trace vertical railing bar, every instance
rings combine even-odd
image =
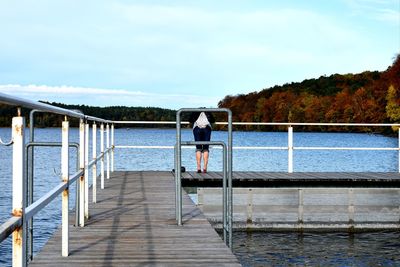
[[[28,206],[32,204],[34,200],[33,196],[34,188],[34,147],[31,147],[28,153],[29,153],[28,159],[30,160],[30,164],[28,174],[28,189],[29,187],[27,206]],[[28,250],[27,254],[28,258],[29,261],[33,260],[33,245],[34,247],[33,240],[33,218],[30,218],[29,221],[28,225],[29,229],[28,234]],[[34,121],[34,113],[38,111],[39,110],[32,110],[30,113],[29,124],[30,138],[30,142],[34,142],[34,126],[35,122]]]
[[[85,175],[82,175],[79,180],[79,190],[80,194],[79,201],[79,226],[84,227],[85,223],[85,215],[84,217],[85,207],[84,203],[85,199]],[[85,167],[85,125],[83,119],[81,119],[80,122],[79,134],[80,148],[80,156],[79,160],[80,164],[80,170],[84,171]]]
[[[293,173],[293,128],[294,127],[290,126],[288,128],[288,173]]]
[[[96,203],[97,201],[97,157],[97,126],[95,121],[93,121],[92,132],[93,136],[91,137],[93,138],[92,143],[92,148],[93,160],[96,160],[94,164],[93,163],[92,172],[93,181],[92,184],[92,199],[93,203]]]
[[[25,118],[19,115],[12,118],[12,129],[13,151],[12,161],[13,171],[13,182],[12,187],[13,191],[12,206],[12,215],[18,217],[22,217],[23,222],[21,227],[19,227],[13,231],[12,246],[13,250],[12,257],[12,263],[14,267],[26,266],[27,262],[26,251],[27,253],[26,242],[27,231],[25,217],[26,192],[25,189],[26,184],[25,153],[25,141],[24,137],[25,123]]]
[[[227,186],[227,155],[226,146],[223,146],[223,239],[226,245],[228,245],[227,234],[227,225],[228,211]]]
[[[87,220],[89,217],[89,169],[88,165],[89,161],[89,134],[90,136],[89,126],[88,122],[85,122],[85,166],[85,174],[84,172],[85,180],[85,197],[84,202],[85,212],[85,219]]]
[[[175,172],[176,186],[176,196],[177,216],[177,222],[180,227],[182,224],[182,198],[181,177],[181,112],[179,111],[178,110],[176,118],[177,138],[177,149],[176,153],[177,161]]]
[[[62,256],[67,257],[69,253],[69,186],[62,192]],[[62,124],[62,137],[61,160],[61,166],[62,182],[69,184],[69,123],[66,117]]]
[[[79,200],[80,196],[79,187],[80,189],[79,183],[80,179],[77,179],[75,183],[76,188],[75,197],[75,227],[78,227],[79,223]],[[80,149],[79,144],[77,148],[76,165],[76,170],[78,171],[80,167]]]
[[[111,155],[111,172],[114,172],[114,150],[115,146],[114,133],[114,124],[111,124],[111,148],[112,146]]]
[[[96,160],[92,168],[92,180],[93,178],[92,185],[92,199],[93,203],[96,203],[97,201],[97,159],[96,161],[97,155],[97,126],[95,121],[94,120],[92,127],[92,150],[93,160]]]
[[[398,133],[398,149],[399,147],[398,156],[398,171],[400,174],[400,128],[399,126]]]
[[[174,161],[175,179],[175,209],[176,221],[178,221],[178,211],[177,194],[177,165],[178,167],[177,158],[177,153],[178,143],[176,143],[174,147]]]
[[[233,147],[232,125],[232,114],[231,110],[227,109],[226,110],[227,114],[228,112],[228,188],[229,194],[228,194],[229,216],[229,246],[232,250],[232,243],[233,211],[233,192],[232,181],[233,163],[233,159],[232,155]]]
[[[107,179],[110,179],[110,157],[108,148],[110,147],[110,128],[108,122],[106,125],[106,147],[107,151],[106,155]]]
[[[101,150],[100,151],[102,156],[101,159],[101,173],[100,171],[101,179],[101,189],[104,189],[104,125],[105,124],[101,123],[100,128],[100,138],[101,136],[100,145]]]

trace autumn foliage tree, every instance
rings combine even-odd
[[[335,74],[328,77],[324,76],[317,79],[311,79],[298,83],[287,84],[266,89],[259,92],[253,92],[247,95],[227,96],[219,103],[219,107],[229,108],[233,111],[234,121],[273,122],[306,122],[310,123],[323,122],[346,123],[375,123],[400,122],[400,55],[398,55],[393,64],[385,72],[369,71],[358,74],[349,74],[343,75]],[[380,131],[380,128],[350,128],[345,130],[368,131]],[[311,126],[299,129],[307,131],[315,131],[320,130],[324,127]],[[330,127],[329,130],[340,131],[344,128]]]

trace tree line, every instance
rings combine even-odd
[[[175,110],[152,107],[132,107],[120,106],[98,107],[83,105],[70,105],[52,102],[53,103],[43,102],[44,103],[70,110],[80,111],[84,114],[108,120],[141,121],[174,121],[176,112]],[[49,113],[35,113],[35,127],[59,127],[63,119],[63,116]],[[16,115],[17,110],[16,107],[0,104],[0,127],[9,127],[11,123],[11,118]],[[79,124],[79,120],[71,118],[71,126],[76,128]],[[29,118],[29,114],[30,110],[23,108],[21,112],[24,117]],[[154,125],[136,125],[142,127],[144,126],[149,127],[157,127]],[[117,128],[120,125],[116,125]]]
[[[400,55],[398,55],[391,66],[384,72],[368,71],[358,74],[354,74],[323,76],[317,79],[311,79],[296,83],[285,84],[281,86],[276,86],[247,94],[243,94],[232,96],[228,94],[217,106],[232,109],[233,121],[249,122],[291,122],[310,123],[315,122],[342,123],[400,123]],[[323,130],[336,131],[363,131],[389,133],[397,129],[366,127],[350,127],[296,126],[296,130],[307,131],[319,131]],[[250,130],[258,129],[263,130],[284,130],[280,127],[256,127],[248,126],[242,128]]]

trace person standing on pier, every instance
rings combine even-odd
[[[211,113],[205,112],[193,112],[190,117],[189,121],[193,126],[193,132],[195,141],[210,141],[212,128],[210,124],[215,122],[215,119]],[[209,145],[196,145],[196,154],[197,172],[201,174],[201,159],[203,156],[203,173],[207,173],[207,168],[209,156]]]

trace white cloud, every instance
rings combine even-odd
[[[133,91],[121,89],[106,89],[64,86],[29,85],[23,85],[11,84],[9,85],[0,85],[0,92],[17,96],[36,101],[42,100],[52,102],[63,102],[67,104],[81,104],[97,106],[111,106],[115,105],[138,106],[150,106],[176,109],[181,108],[183,103],[185,107],[195,107],[202,106],[215,107],[220,99],[215,97],[205,97],[200,95],[188,94],[160,94],[137,91]]]
[[[400,3],[399,5],[399,9],[398,11],[391,9],[383,9],[377,10],[376,17],[379,20],[389,22],[394,24],[400,26]]]
[[[352,8],[355,14],[365,16],[375,20],[386,22],[399,27],[400,25],[400,2],[397,0],[344,0],[350,8]]]
[[[25,86],[21,85],[11,84],[9,85],[0,85],[0,90],[5,93],[14,93],[31,94],[58,95],[60,94],[69,95],[114,95],[131,96],[145,95],[147,94],[139,91],[133,91],[133,92],[125,90],[115,89],[109,89],[87,88],[82,87],[62,86],[57,86],[35,85],[27,85]]]

